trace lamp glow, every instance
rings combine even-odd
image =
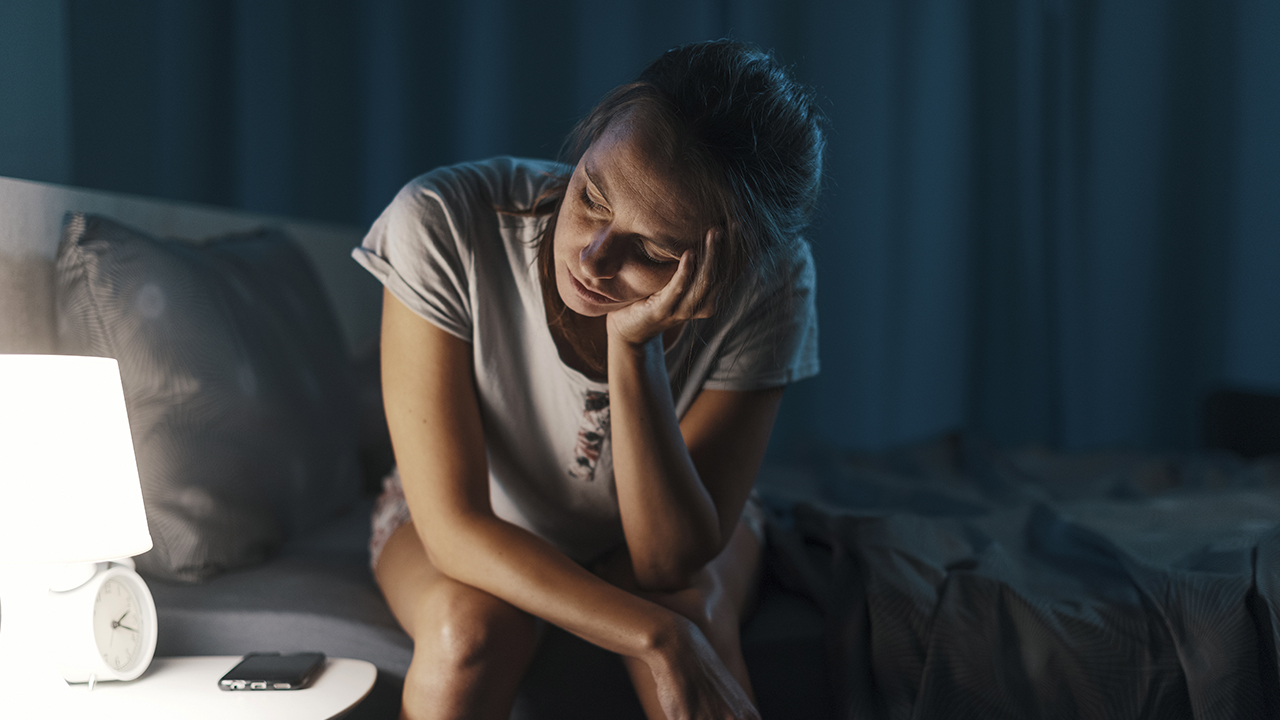
[[[151,547],[118,366],[114,359],[76,356],[0,355],[0,564],[91,562],[140,554]]]
[[[137,555],[151,547],[118,364],[111,358],[37,355],[0,355],[0,685],[0,716],[10,717],[5,711],[69,704],[67,687],[48,656],[48,629],[45,622],[45,604],[51,578],[68,563],[92,562]]]

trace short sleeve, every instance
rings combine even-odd
[[[781,386],[816,375],[819,370],[817,317],[815,303],[815,269],[807,243],[801,243],[794,261],[775,276],[775,280],[760,291],[757,286],[738,302],[710,373],[703,385],[705,389],[747,391]]]
[[[440,195],[431,189],[430,174],[412,181],[402,189],[373,225],[360,246],[353,250],[353,257],[376,277],[399,300],[415,313],[453,335],[470,343],[473,337],[472,285],[474,264],[471,247],[462,241],[466,231],[446,209]]]

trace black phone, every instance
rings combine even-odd
[[[255,652],[245,655],[240,662],[219,680],[219,688],[223,690],[294,690],[307,687],[319,673],[324,664],[325,654],[316,652],[308,652],[284,654]]]

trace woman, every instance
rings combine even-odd
[[[412,181],[378,219],[355,257],[386,285],[382,334],[382,387],[397,465],[375,512],[374,572],[392,611],[416,644],[402,699],[404,717],[506,717],[534,650],[540,618],[622,656],[649,718],[755,718],[750,685],[738,642],[738,627],[755,593],[762,537],[750,494],[785,384],[817,372],[812,261],[800,234],[818,194],[823,140],[812,99],[767,54],[738,43],[719,40],[670,50],[634,82],[614,90],[577,126],[567,145],[572,166],[507,158],[440,169]]]

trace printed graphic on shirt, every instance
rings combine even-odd
[[[593,481],[603,444],[609,433],[610,417],[608,392],[588,391],[585,396],[583,416],[576,443],[574,464],[568,470],[570,477],[584,481]]]

